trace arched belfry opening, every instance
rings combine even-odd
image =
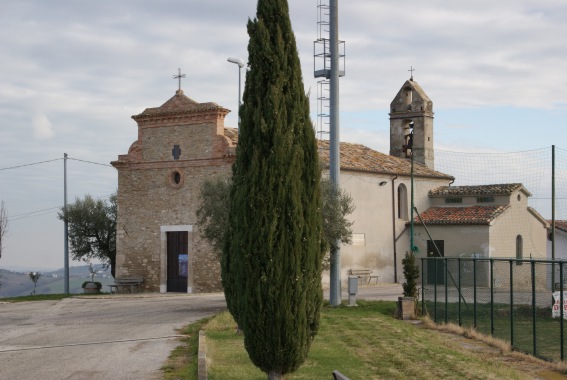
[[[411,110],[412,108],[413,93],[412,89],[408,86],[406,88],[405,86],[403,90],[404,94],[404,105],[406,110]]]
[[[434,115],[432,102],[419,85],[413,78],[404,83],[391,103],[390,108],[390,155],[401,158],[409,158],[413,154],[414,161],[425,165],[434,170],[434,147],[433,124]],[[409,147],[411,139],[411,148]]]

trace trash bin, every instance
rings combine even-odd
[[[349,276],[348,279],[348,286],[349,302],[349,306],[356,306],[356,296],[358,292],[358,276]]]

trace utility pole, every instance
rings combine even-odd
[[[67,209],[67,161],[68,157],[67,153],[64,153],[64,216],[65,214],[64,223],[64,278],[65,276],[64,285],[64,294],[70,294],[69,287],[69,249],[68,232]]]
[[[551,238],[551,258],[554,262],[556,257],[555,254],[555,248],[556,250],[555,241],[555,206],[556,198],[555,200],[556,195],[555,190],[555,145],[552,145],[552,205],[552,209]],[[552,291],[555,291],[555,264],[553,261],[552,268]],[[562,281],[560,278],[560,284]],[[560,289],[561,292],[564,289]]]
[[[322,91],[318,95],[318,109],[319,125],[321,136],[327,132],[323,129],[326,124],[323,120],[328,117],[329,133],[329,175],[336,195],[339,189],[340,175],[340,144],[339,121],[339,77],[345,76],[344,63],[344,41],[338,40],[338,0],[318,0],[318,38],[314,43],[314,72],[315,78],[325,78],[318,82],[318,90]],[[331,260],[330,277],[330,305],[335,306],[341,305],[341,273],[340,248],[331,249],[330,256]],[[329,96],[324,95],[328,84]],[[336,247],[340,247],[340,242],[337,242]],[[330,33],[327,39],[326,32]],[[343,64],[341,70],[341,59]]]
[[[335,193],[338,192],[340,183],[340,139],[339,116],[339,72],[338,31],[338,0],[331,0],[330,7],[330,53],[331,57],[330,84],[330,176],[334,189]],[[330,294],[330,305],[337,306],[341,304],[341,272],[340,251],[339,244],[336,244],[337,248],[331,251]]]

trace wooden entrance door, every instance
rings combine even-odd
[[[187,292],[188,282],[188,266],[189,262],[188,249],[188,232],[184,231],[177,232],[167,232],[167,292]]]
[[[440,260],[428,260],[427,271],[427,284],[445,284],[445,265],[444,261]],[[427,240],[427,257],[444,257],[444,240],[436,240],[434,245],[432,240]],[[439,251],[438,253],[435,248],[435,244],[436,245]]]

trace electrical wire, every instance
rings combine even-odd
[[[37,165],[41,164],[56,161],[64,159],[62,158],[58,158],[56,159],[55,159],[43,161],[32,163],[15,166],[12,167],[0,168],[0,171],[14,169],[35,165]]]
[[[14,169],[30,166],[57,161],[62,160],[64,160],[64,158],[57,158],[55,159],[54,159],[25,164],[9,167],[4,168],[0,168],[0,171]],[[69,157],[67,157],[67,159],[86,163],[93,164],[101,166],[112,167],[112,165],[95,162],[91,161],[85,160]]]
[[[25,216],[13,217],[8,217],[8,222],[12,222],[33,217],[36,217],[46,215],[54,212],[55,210],[60,209],[60,207],[57,207],[53,208],[47,209],[40,211],[33,212],[31,213],[25,214]]]
[[[100,163],[84,160],[79,159],[75,158],[72,158],[68,157],[69,160],[72,160],[87,163],[103,166],[110,167],[112,167],[112,165]]]
[[[50,213],[54,210],[59,210],[64,206],[60,206],[56,207],[53,207],[45,209],[18,214],[11,216],[7,217],[9,221],[16,221],[18,220],[25,219],[33,217],[42,216]],[[106,199],[112,196],[114,194],[108,194],[110,195],[101,196],[96,198],[100,200],[102,199]]]

